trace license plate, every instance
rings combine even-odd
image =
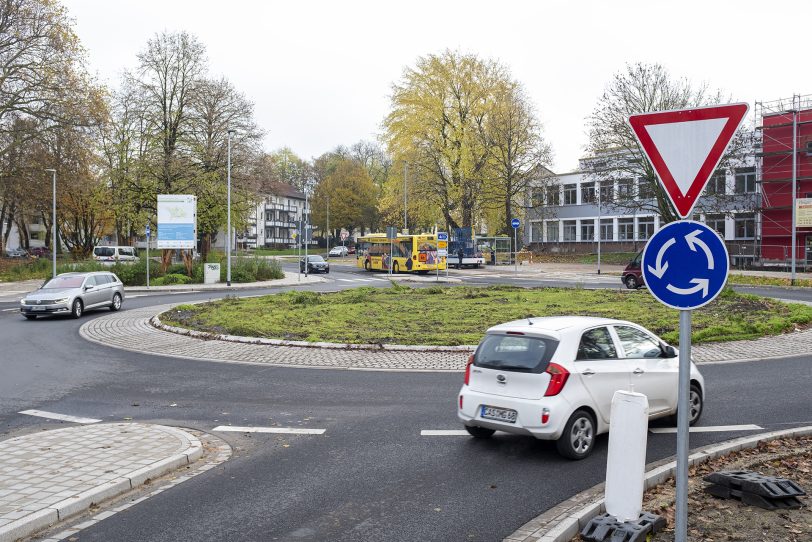
[[[33,305],[32,310],[37,311],[45,311],[46,308],[42,306],[34,306]]]
[[[485,419],[489,419],[511,423],[515,423],[517,418],[517,411],[510,409],[506,409],[483,405],[481,408],[480,416]]]

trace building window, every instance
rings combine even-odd
[[[618,221],[618,236],[620,241],[634,241],[634,218],[620,218]]]
[[[706,186],[705,193],[707,195],[724,195],[726,192],[726,176],[724,172],[716,172],[709,180]]]
[[[532,188],[531,203],[532,207],[541,207],[543,204],[543,190],[540,188]]]
[[[560,205],[560,189],[558,185],[548,186],[546,192],[547,205],[554,206]]]
[[[632,179],[619,179],[617,186],[617,194],[618,200],[622,201],[631,199],[633,196],[634,188],[634,184]]]
[[[726,222],[724,214],[708,214],[705,221],[706,225],[711,228],[718,232],[724,239],[725,236],[725,226]]]
[[[581,241],[587,242],[595,240],[595,225],[593,220],[586,219],[581,221]]]
[[[638,192],[640,199],[651,199],[655,197],[654,190],[654,183],[642,178],[638,180]]]
[[[735,193],[739,194],[756,192],[756,177],[754,168],[746,168],[742,169],[737,169],[735,176]]]
[[[588,183],[582,183],[581,188],[581,204],[594,203],[596,200],[596,194],[595,185],[592,181]]]
[[[548,242],[559,242],[559,225],[558,221],[552,221],[547,223],[547,234],[546,238]]]
[[[755,218],[753,213],[744,213],[735,216],[734,220],[735,226],[735,237],[738,239],[751,239],[755,238]]]
[[[605,181],[600,181],[599,186],[600,193],[599,194],[600,198],[599,201],[604,204],[606,203],[610,203],[613,201],[614,193],[614,181],[610,180]]]
[[[601,219],[600,224],[600,239],[603,241],[612,241],[614,238],[614,223],[613,219]]]
[[[654,217],[647,217],[643,218],[638,218],[638,240],[645,240],[651,237],[654,233]]]
[[[575,220],[568,220],[563,222],[563,241],[576,241],[577,224]]]
[[[577,184],[568,184],[563,186],[563,205],[573,205],[577,204]]]
[[[542,222],[531,222],[531,237],[530,242],[534,242],[537,243],[542,241]]]

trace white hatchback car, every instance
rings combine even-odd
[[[546,440],[556,440],[559,453],[570,459],[582,459],[593,451],[596,436],[609,430],[611,400],[616,390],[628,390],[645,394],[648,400],[651,419],[676,415],[678,396],[678,356],[675,349],[641,326],[627,321],[599,318],[574,316],[535,318],[513,321],[490,328],[467,364],[463,385],[459,393],[458,414],[470,435],[480,438],[491,437],[496,430],[527,435]],[[694,424],[703,412],[705,381],[692,361],[690,374],[689,423]]]

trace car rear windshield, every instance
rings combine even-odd
[[[479,345],[475,354],[474,365],[478,367],[520,372],[541,373],[545,371],[558,345],[558,341],[547,338],[534,337],[523,335],[497,335],[487,335]]]
[[[56,277],[47,282],[42,288],[46,289],[77,288],[81,286],[84,280],[84,276],[68,276],[66,277]]]
[[[94,250],[94,255],[101,257],[110,257],[114,255],[114,249],[111,247],[95,247]]]

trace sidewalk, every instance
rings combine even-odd
[[[144,485],[154,479],[200,459],[203,454],[203,446],[198,438],[187,432],[173,427],[140,423],[98,423],[44,431],[0,441],[0,542],[9,542],[27,536],[87,510],[94,505]],[[115,511],[102,513],[111,516]]]

